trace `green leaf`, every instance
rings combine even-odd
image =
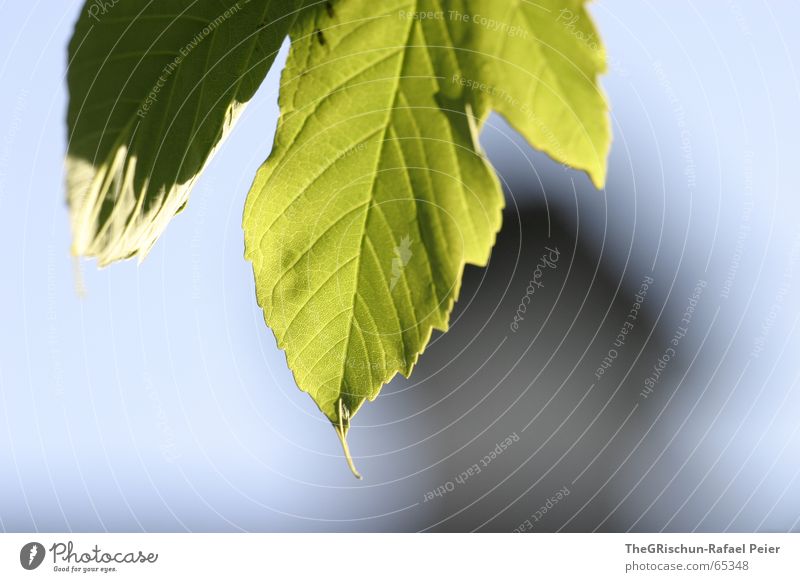
[[[186,205],[191,187],[264,78],[302,3],[285,0],[151,0],[140,2],[97,2],[89,0],[85,5],[69,47],[69,87],[67,180],[74,254],[96,257],[100,265],[148,252],[171,218]]]
[[[344,0],[307,12],[296,22],[280,95],[281,117],[272,154],[257,174],[246,203],[243,222],[247,258],[253,263],[258,301],[301,390],[308,392],[336,429],[352,467],[345,439],[353,414],[398,372],[408,376],[434,329],[446,330],[465,264],[485,265],[501,222],[503,198],[497,179],[478,146],[478,129],[492,108],[502,112],[533,144],[568,164],[588,170],[598,185],[603,181],[609,136],[605,102],[596,85],[596,73],[602,69],[602,55],[587,52],[578,36],[556,22],[559,5],[581,10],[579,2],[546,2],[550,10],[518,1]],[[511,37],[511,26],[523,26],[528,36]]]
[[[606,71],[606,54],[590,17],[584,7],[584,0],[450,0],[440,3],[445,17],[452,21],[450,27],[456,44],[464,49],[458,52],[463,67],[470,76],[467,85],[473,92],[482,120],[492,109],[502,114],[534,147],[543,151],[562,164],[586,171],[598,189],[605,184],[606,162],[611,136],[606,101],[597,83],[597,76]]]

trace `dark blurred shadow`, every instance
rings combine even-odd
[[[446,342],[436,336],[405,389],[412,387],[421,407],[431,406],[441,426],[449,426],[436,440],[444,489],[427,502],[433,531],[509,531],[520,528],[535,531],[593,531],[620,531],[612,515],[613,505],[602,485],[610,478],[632,447],[630,440],[637,431],[634,407],[641,399],[642,379],[659,355],[644,346],[653,329],[653,319],[647,311],[651,296],[647,296],[635,320],[628,318],[647,273],[625,271],[578,241],[578,233],[543,207],[529,207],[521,210],[509,209],[487,270],[468,267]],[[626,330],[623,343],[614,343],[623,326]],[[606,358],[602,375],[595,376]]]

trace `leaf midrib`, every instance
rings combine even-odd
[[[392,110],[396,105],[400,90],[401,77],[404,69],[409,49],[408,47],[415,24],[412,19],[409,23],[404,45],[406,46],[401,52],[393,92],[392,106],[387,110],[386,120],[381,131],[382,136],[375,162],[369,194],[369,202],[365,211],[360,244],[354,279],[351,307],[350,320],[347,325],[347,340],[342,361],[342,366],[339,373],[339,399],[341,399],[346,384],[345,375],[345,369],[353,335],[353,324],[355,320],[356,302],[361,269],[364,246],[367,235],[367,226],[374,199],[374,191],[386,141],[386,134],[392,124]],[[371,366],[367,366],[370,376],[370,385],[373,385]],[[418,1],[414,1],[414,7],[418,6]],[[350,411],[351,416],[356,411]],[[361,396],[353,394],[352,396]]]

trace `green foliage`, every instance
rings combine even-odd
[[[69,88],[67,178],[75,255],[96,257],[100,265],[148,252],[171,218],[185,206],[193,183],[264,78],[296,15],[295,2],[212,0],[159,0],[144,2],[117,2],[100,11],[98,2],[89,1],[84,8],[69,47],[68,84]]]
[[[214,148],[263,77],[286,31],[290,31],[291,47],[280,90],[281,115],[272,153],[257,173],[244,212],[246,256],[253,264],[258,300],[301,389],[309,393],[334,426],[350,460],[345,439],[353,414],[398,372],[408,376],[435,328],[445,331],[466,263],[485,266],[501,221],[503,198],[499,183],[478,144],[479,131],[492,110],[499,112],[535,147],[562,163],[586,171],[597,187],[603,187],[610,136],[606,102],[596,82],[606,59],[581,0],[361,0],[318,2],[299,12],[290,12],[287,3],[252,0],[221,24],[181,62],[146,115],[137,115],[164,67],[198,30],[220,15],[221,2],[199,1],[188,19],[152,14],[143,19],[118,5],[105,24],[81,19],[72,46],[69,173],[76,253],[98,257],[101,264],[147,250],[188,196],[189,189]],[[180,2],[158,3],[164,14],[178,14]],[[129,25],[141,30],[119,46]]]

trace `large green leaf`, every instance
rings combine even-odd
[[[259,171],[248,197],[243,220],[247,258],[253,262],[258,300],[301,389],[309,393],[337,430],[348,455],[345,438],[353,415],[366,400],[372,400],[397,371],[408,376],[435,328],[445,330],[466,263],[485,265],[501,222],[502,193],[494,173],[479,149],[478,128],[492,108],[500,111],[534,144],[564,162],[589,171],[597,184],[602,183],[609,137],[605,102],[596,85],[596,73],[602,69],[602,55],[588,54],[580,37],[556,22],[559,5],[581,10],[579,2],[546,2],[550,9],[516,1],[342,0],[303,14],[291,32],[292,44],[280,94],[281,117],[272,154]],[[511,36],[512,26],[523,26],[528,35]]]
[[[96,257],[101,265],[148,251],[169,221],[186,204],[191,186],[264,78],[302,3],[289,0],[153,0],[138,2],[98,2],[87,0],[69,47],[68,81],[70,96],[68,115],[69,145],[67,164],[68,199],[71,215],[74,254]]]

